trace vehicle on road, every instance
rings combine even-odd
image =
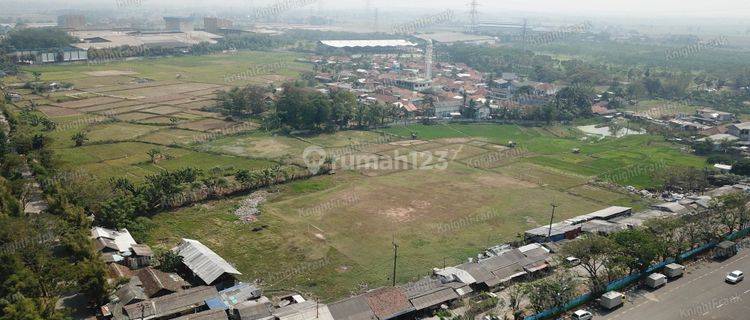
[[[593,314],[588,311],[584,310],[578,310],[574,312],[571,317],[572,320],[589,320],[593,319]]]
[[[656,289],[667,284],[668,281],[666,276],[660,273],[653,273],[647,277],[645,282],[648,287],[652,289]]]
[[[602,295],[600,299],[599,303],[604,309],[610,310],[618,307],[624,304],[624,294],[615,291],[611,291]]]
[[[744,278],[744,274],[742,271],[736,270],[730,273],[726,276],[725,281],[731,284],[735,284],[741,282]]]
[[[664,269],[664,274],[670,279],[681,277],[684,273],[685,267],[679,264],[673,263],[666,265]]]
[[[717,260],[724,260],[730,258],[738,253],[738,248],[736,243],[731,241],[724,241],[719,243],[714,250],[714,258]]]

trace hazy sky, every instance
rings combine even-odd
[[[582,15],[604,15],[653,17],[750,18],[750,0],[479,0],[481,10],[494,15],[501,11],[549,14]],[[162,6],[183,8],[200,6],[218,9],[222,7],[246,7],[266,5],[285,1],[309,3],[313,0],[151,0],[118,0],[128,2],[142,1],[147,7]],[[380,8],[386,12],[390,8],[411,8],[423,10],[427,12],[441,11],[449,8],[462,12],[468,11],[469,0],[369,0],[370,8]],[[88,7],[116,7],[117,0],[0,0],[0,8],[4,4],[20,5],[25,8],[56,9],[62,8],[75,9],[84,9]],[[365,8],[366,0],[322,0],[322,5],[310,4],[305,7],[336,8]]]

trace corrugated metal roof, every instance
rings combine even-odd
[[[458,294],[451,288],[443,288],[443,289],[417,297],[410,299],[410,301],[416,310],[422,310],[454,300],[459,298]]]
[[[412,42],[401,39],[396,40],[322,40],[321,43],[325,45],[337,48],[358,47],[393,47],[412,46],[416,46],[416,44]]]
[[[198,241],[190,239],[184,239],[178,247],[174,249],[179,255],[183,257],[183,263],[207,284],[211,284],[217,279],[224,274],[242,275],[242,274],[226,261],[213,251]]]
[[[94,227],[91,231],[92,238],[105,243],[108,247],[114,244],[113,248],[121,252],[126,252],[130,251],[131,247],[137,243],[130,234],[127,229],[123,229],[119,231],[100,227]]]
[[[332,315],[335,320],[376,320],[376,317],[369,305],[365,296],[358,296],[350,298],[329,305],[329,309]]]
[[[277,317],[280,320],[310,320],[314,319],[319,320],[334,320],[327,306],[323,304],[319,304],[314,301],[309,300],[299,303],[291,304],[273,311],[273,315]]]
[[[224,320],[228,319],[226,312],[222,310],[208,310],[199,313],[186,315],[178,318],[172,320]]]

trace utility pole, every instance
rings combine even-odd
[[[548,241],[551,240],[551,236],[552,226],[554,218],[555,211],[558,206],[555,202],[554,199],[552,205],[551,203],[552,210],[551,215],[548,232]]]
[[[527,48],[528,27],[528,22],[526,18],[524,18],[523,30],[522,31],[523,47],[524,52]]]
[[[395,287],[396,281],[396,277],[397,259],[398,245],[395,240],[395,236],[394,236],[392,244],[393,244],[394,250],[393,270],[392,273],[392,286]]]

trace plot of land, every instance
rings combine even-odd
[[[388,142],[365,144],[366,148],[347,148],[348,135],[295,139],[255,134],[214,140],[206,146],[212,150],[256,155],[272,151],[274,156],[289,156],[303,150],[313,142],[324,145],[338,145],[351,152],[338,160],[358,159],[368,164],[347,170],[340,168],[334,176],[320,177],[287,185],[265,206],[259,221],[250,225],[240,224],[231,213],[241,198],[215,202],[155,217],[158,226],[151,239],[153,245],[170,244],[178,237],[188,235],[216,245],[219,252],[236,262],[248,281],[326,257],[332,262],[303,276],[285,279],[278,284],[279,288],[296,286],[332,299],[347,295],[364,281],[371,287],[389,284],[387,272],[391,257],[393,237],[399,242],[399,281],[411,280],[444,263],[457,264],[488,246],[514,239],[518,233],[537,226],[549,217],[549,203],[559,204],[556,220],[587,213],[612,205],[621,205],[641,208],[647,205],[633,196],[590,185],[588,181],[603,173],[645,163],[665,162],[700,167],[704,159],[683,154],[678,147],[649,135],[610,138],[599,141],[580,141],[584,134],[576,130],[487,125],[461,125],[457,126],[416,126],[386,130],[395,134],[417,132],[422,141]],[[458,158],[444,166],[412,166],[405,169],[393,169],[394,155],[408,153],[418,157],[405,161],[423,164],[425,152],[447,151],[461,149]],[[640,172],[629,177],[627,181],[647,186],[652,183],[650,172]],[[489,167],[471,167],[473,158],[499,162]],[[518,143],[515,150],[504,146],[510,139]],[[249,248],[241,246],[237,242],[260,244]],[[574,147],[583,149],[581,153],[570,152]],[[389,160],[391,167],[382,167]]]

